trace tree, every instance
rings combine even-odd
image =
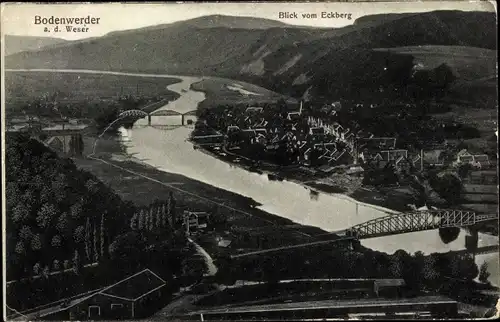
[[[141,230],[145,229],[146,223],[145,213],[144,212],[142,208],[141,210],[138,217],[138,229]]]
[[[46,265],[43,270],[42,272],[42,276],[44,279],[48,279],[49,278],[50,270],[48,265]]]
[[[57,271],[61,269],[61,265],[59,261],[56,259],[54,259],[52,266],[55,272],[56,271]]]
[[[442,177],[438,177],[434,180],[432,180],[434,184],[433,185],[434,190],[451,205],[456,205],[460,201],[462,189],[462,184],[460,180],[454,175],[450,174],[444,174]]]
[[[51,240],[51,246],[55,248],[57,248],[61,247],[62,243],[62,239],[61,236],[57,235],[54,235]]]
[[[451,272],[452,277],[460,279],[464,279],[471,280],[477,276],[479,272],[477,266],[474,261],[474,259],[468,254],[463,256],[459,255],[451,255],[450,263],[449,264]]]
[[[73,270],[76,275],[78,275],[81,273],[82,265],[79,252],[77,251],[79,250],[75,250],[73,258]]]
[[[165,216],[169,223],[171,227],[173,227],[175,226],[175,222],[173,220],[171,212],[171,199],[169,194],[165,208]]]
[[[31,242],[31,248],[33,251],[37,251],[41,249],[42,245],[42,240],[40,235],[39,234],[35,234],[32,239]]]
[[[156,225],[155,223],[156,229],[160,229],[162,226],[162,216],[160,207],[158,207],[156,211]]]
[[[429,256],[424,257],[423,262],[421,274],[422,274],[422,278],[429,284],[432,285],[440,276],[439,272],[436,269],[436,259],[433,255],[429,255]]]
[[[25,226],[22,227],[19,232],[19,236],[22,240],[26,241],[31,239],[33,234],[31,229],[30,227],[25,225]]]
[[[56,225],[57,230],[64,236],[68,237],[67,236],[71,237],[70,233],[69,220],[68,215],[65,213],[63,213],[59,218]]]
[[[18,241],[16,244],[15,248],[15,252],[20,255],[22,255],[26,254],[26,249],[24,243],[22,241]]]
[[[74,232],[74,240],[76,244],[80,244],[84,241],[85,237],[85,229],[83,225],[81,225],[77,227]]]
[[[33,267],[33,275],[36,276],[40,275],[41,270],[41,266],[40,263],[37,262]]]
[[[168,202],[169,200],[168,207],[167,211],[169,215],[172,219],[172,223],[175,225],[177,223],[177,219],[175,209],[176,205],[176,201],[175,199],[172,191],[169,192],[169,197]]]
[[[164,229],[167,225],[167,219],[168,221],[166,211],[165,204],[162,204],[161,211],[161,225]]]
[[[130,232],[125,234],[117,236],[113,242],[109,245],[109,249],[110,259],[116,263],[116,265],[119,265],[128,270],[134,270],[140,265],[143,255],[142,253],[145,247],[143,242],[139,233],[135,232]]]
[[[138,214],[136,213],[134,213],[133,217],[131,219],[130,224],[130,228],[135,231],[136,230],[138,229]]]
[[[462,178],[466,178],[469,173],[472,169],[472,165],[468,163],[464,164],[462,164],[458,167],[457,172],[461,179]]]
[[[154,225],[155,220],[154,219],[155,215],[152,206],[149,210],[148,215],[148,229],[149,231],[153,231]]]
[[[68,179],[67,178],[65,174],[61,173],[57,175],[53,181],[51,187],[52,185],[53,194],[55,202],[59,203],[65,199],[67,194],[66,192]]]
[[[85,229],[85,250],[87,261],[91,262],[91,229],[90,218],[88,217],[86,222]]]
[[[71,206],[70,213],[72,218],[77,219],[79,219],[81,216],[83,211],[83,207],[82,202],[84,201],[79,201],[77,202]]]
[[[29,216],[30,210],[26,204],[22,203],[20,203],[13,208],[12,213],[12,219],[14,223],[18,223],[19,224],[23,223],[27,220]]]
[[[63,263],[63,268],[65,269],[69,269],[70,267],[70,261],[68,260],[64,260]]]
[[[399,256],[393,255],[390,259],[389,271],[392,277],[395,278],[402,278],[404,274],[404,264],[403,260],[405,260]]]
[[[486,261],[481,264],[479,272],[479,276],[478,278],[480,282],[487,283],[489,278],[490,274],[488,271],[488,265]]]
[[[100,237],[100,257],[103,258],[104,258],[105,252],[105,220],[104,213],[101,217]]]
[[[95,223],[94,222],[93,229],[93,251],[94,259],[93,257],[94,262],[98,262],[99,256],[98,248],[97,233],[97,228]]]

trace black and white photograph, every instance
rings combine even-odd
[[[497,4],[493,1],[383,1],[285,2],[1,3],[2,197],[3,318],[7,321],[116,321],[281,321],[479,319],[500,317],[499,213],[498,206],[498,123]]]

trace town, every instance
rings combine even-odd
[[[297,173],[306,172],[309,181],[311,176],[319,178],[339,173],[345,177],[361,177],[363,185],[385,188],[393,186],[399,187],[416,183],[423,185],[426,180],[441,194],[443,205],[454,206],[462,203],[465,209],[480,211],[491,211],[496,205],[491,203],[492,198],[484,197],[484,203],[470,195],[477,185],[485,185],[484,192],[490,188],[492,195],[496,181],[496,161],[490,160],[490,154],[495,153],[496,131],[491,128],[490,141],[486,151],[474,146],[468,147],[464,141],[478,136],[478,130],[453,121],[436,119],[429,114],[422,115],[422,111],[432,109],[410,104],[389,105],[346,102],[342,100],[319,106],[301,102],[295,106],[280,101],[273,106],[222,106],[200,111],[198,121],[192,135],[192,140],[195,145],[212,151],[220,156],[234,155],[233,162],[240,163],[250,160],[253,169],[288,169],[287,175],[297,178]],[[454,172],[460,180],[453,182],[457,196],[440,187],[440,180]],[[432,106],[435,111],[444,107]]]

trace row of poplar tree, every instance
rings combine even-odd
[[[175,200],[172,194],[168,198],[167,202],[161,205],[155,205],[151,206],[147,209],[142,209],[137,213],[135,213],[131,219],[130,224],[130,228],[135,231],[152,231],[156,229],[164,228],[169,227],[173,227],[176,223],[177,219],[175,213]]]

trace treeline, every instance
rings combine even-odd
[[[488,277],[487,266],[483,265],[479,270],[472,256],[452,253],[435,253],[427,255],[419,251],[413,254],[400,249],[391,255],[363,248],[357,248],[350,250],[342,246],[336,246],[332,244],[327,247],[316,247],[312,250],[306,249],[298,249],[288,252],[281,252],[265,256],[244,258],[235,260],[223,257],[219,258],[217,265],[220,268],[216,277],[219,282],[229,285],[238,279],[257,280],[265,281],[272,284],[280,280],[307,278],[399,278],[405,280],[407,295],[417,295],[423,290],[445,294],[454,298],[460,297],[463,301],[475,302],[470,296],[477,288],[472,281],[479,276],[480,281],[486,281]]]

